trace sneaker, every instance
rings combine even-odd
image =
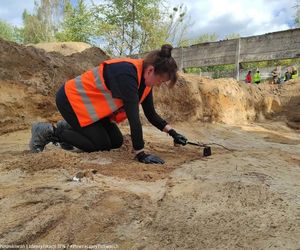
[[[63,130],[68,129],[72,129],[72,128],[65,120],[61,120],[57,122],[56,134],[59,135],[61,134]],[[59,142],[60,145],[62,149],[67,150],[72,150],[75,148],[72,145],[65,142]]]
[[[31,130],[31,138],[29,143],[29,147],[31,151],[36,153],[41,152],[43,151],[45,147],[48,143],[53,142],[53,143],[57,142],[57,139],[54,134],[54,129],[51,123],[39,122],[34,124],[33,123]]]

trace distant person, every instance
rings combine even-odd
[[[178,68],[174,59],[171,55],[172,46],[167,44],[162,46],[160,50],[156,50],[148,53],[144,59],[133,59],[127,58],[106,60],[98,66],[73,79],[69,80],[61,86],[56,95],[56,104],[58,109],[65,121],[58,123],[56,128],[49,123],[37,123],[32,126],[32,136],[30,142],[30,148],[32,152],[40,152],[44,150],[45,145],[51,142],[59,143],[63,143],[64,147],[69,146],[69,148],[76,147],[86,152],[104,151],[119,148],[123,145],[123,135],[116,124],[128,118],[131,134],[131,138],[135,156],[135,159],[142,163],[149,164],[163,164],[164,160],[155,155],[144,152],[144,144],[142,127],[139,115],[139,103],[143,108],[146,117],[152,125],[171,136],[176,144],[187,145],[187,139],[182,135],[178,133],[163,119],[156,113],[153,102],[152,87],[157,86],[158,87],[165,83],[170,87],[174,86],[177,80],[177,74]]]
[[[280,66],[278,66],[271,72],[273,80],[273,84],[279,84],[280,82],[281,73],[281,69]]]
[[[252,81],[251,71],[248,71],[248,72],[246,76],[245,81],[247,83],[251,83]]]
[[[285,73],[284,76],[284,81],[287,81],[291,79],[292,77],[292,69],[289,67]]]
[[[291,79],[296,79],[298,76],[298,71],[296,67],[294,66],[293,65],[291,75]]]
[[[259,84],[261,81],[261,76],[260,71],[257,70],[253,77],[254,82],[255,84]]]

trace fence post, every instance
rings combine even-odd
[[[240,73],[239,74],[240,70],[239,68],[240,60],[240,43],[241,39],[239,38],[237,39],[236,52],[236,61],[235,59],[236,63],[235,61],[236,65],[236,80],[239,81]]]
[[[179,70],[182,71],[183,71],[183,47],[180,47],[180,63]]]

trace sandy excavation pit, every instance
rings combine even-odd
[[[50,144],[40,155],[28,152],[28,141],[30,137],[30,126],[33,121],[41,120],[54,122],[61,119],[54,105],[54,94],[61,82],[97,64],[106,57],[102,51],[90,48],[80,53],[66,56],[56,53],[48,53],[32,47],[25,47],[1,41],[1,65],[6,65],[1,69],[0,100],[0,154],[0,245],[46,244],[83,245],[94,245],[101,244],[124,249],[298,249],[300,244],[300,136],[299,132],[300,116],[300,79],[293,80],[279,87],[262,84],[258,86],[248,86],[231,79],[221,79],[215,80],[188,75],[181,75],[178,86],[171,90],[163,88],[155,91],[155,102],[158,112],[192,141],[213,142],[223,145],[232,151],[212,145],[212,156],[202,157],[202,149],[188,145],[184,147],[174,147],[171,139],[150,125],[142,117],[146,149],[162,157],[167,163],[162,166],[140,164],[133,159],[128,126],[124,124],[121,128],[126,142],[120,149],[107,152],[92,153],[68,152]],[[69,67],[68,63],[74,63],[74,68]],[[73,181],[75,175],[81,181]],[[78,64],[80,55],[84,58]]]

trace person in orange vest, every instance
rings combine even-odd
[[[98,66],[67,82],[59,89],[56,95],[56,103],[57,107],[65,121],[60,121],[56,127],[49,123],[37,123],[33,125],[31,130],[32,134],[29,145],[32,152],[40,152],[44,150],[46,144],[51,142],[56,143],[60,143],[64,149],[71,149],[75,147],[86,152],[90,152],[108,150],[119,148],[123,143],[123,135],[116,124],[128,118],[131,133],[132,143],[136,159],[140,162],[148,164],[163,164],[165,161],[158,156],[144,152],[144,143],[142,129],[139,114],[139,104],[142,105],[145,115],[151,124],[160,130],[169,134],[173,139],[176,144],[186,145],[187,141],[186,137],[178,133],[163,119],[157,114],[154,108],[152,89],[153,86],[160,86],[168,81],[171,88],[176,83],[178,67],[174,59],[171,55],[172,46],[167,44],[162,46],[160,50],[155,50],[147,54],[144,59],[131,59],[127,58],[119,59],[110,59],[105,61]]]

